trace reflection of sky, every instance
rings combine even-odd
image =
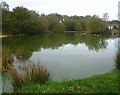
[[[54,80],[60,81],[60,80],[73,78],[76,79],[88,77],[97,73],[101,73],[111,71],[114,67],[114,60],[116,47],[114,45],[114,41],[115,43],[116,39],[111,39],[113,40],[106,40],[108,41],[108,45],[106,49],[101,49],[101,50],[96,52],[95,50],[89,50],[87,46],[84,44],[73,45],[71,44],[64,45],[60,47],[57,49],[47,48],[49,49],[43,49],[42,47],[41,51],[39,51],[33,52],[32,56],[31,56],[30,60],[36,62],[36,63],[41,62],[41,64],[44,64],[48,69],[53,77],[51,78]]]
[[[116,48],[117,51],[118,47],[119,43],[118,44],[119,40],[117,37],[116,39],[112,40],[114,39],[108,40],[108,42],[110,47]]]

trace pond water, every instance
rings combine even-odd
[[[118,38],[116,37],[112,37],[108,35],[107,36],[99,35],[92,35],[94,36],[88,35],[83,35],[79,33],[72,33],[66,34],[68,33],[65,33],[61,34],[46,34],[39,36],[13,36],[1,39],[3,43],[2,47],[5,48],[9,48],[12,54],[16,56],[15,62],[12,64],[24,64],[29,61],[31,61],[31,63],[37,64],[41,64],[47,68],[47,69],[50,73],[51,81],[61,81],[75,79],[80,79],[90,77],[94,75],[109,72],[115,68],[114,61],[115,56],[118,48],[117,49],[118,43]]]

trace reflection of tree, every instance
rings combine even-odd
[[[14,54],[18,56],[20,58],[26,58],[30,56],[31,56],[32,52],[35,51],[40,50],[42,48],[49,48],[56,49],[63,45],[70,44],[77,45],[79,43],[85,43],[85,44],[89,49],[98,51],[99,49],[106,48],[107,46],[106,38],[107,39],[110,37],[108,36],[109,37],[103,36],[94,36],[88,35],[84,36],[80,34],[72,33],[69,34],[65,33],[57,33],[55,34],[46,34],[39,36],[24,36],[16,37],[16,36],[4,38],[3,38],[2,42],[3,40],[3,48],[8,47],[6,48],[10,48],[10,51]]]
[[[100,49],[108,47],[107,46],[107,41],[106,43],[105,38],[101,37],[94,36],[86,35],[86,37],[84,38],[86,38],[84,42],[86,45],[90,50],[94,50],[98,51]]]

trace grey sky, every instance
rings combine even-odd
[[[117,18],[118,10],[118,1],[120,0],[3,0],[5,1],[9,4],[11,11],[12,9],[13,8],[17,6],[23,6],[29,9],[39,11],[40,14],[43,13],[47,14],[52,13],[56,13],[56,12],[63,15],[75,15],[82,16],[89,15],[93,15],[95,14],[100,16],[101,18],[103,15],[103,13],[108,12],[109,15],[111,20],[115,19],[119,19]]]

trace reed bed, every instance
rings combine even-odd
[[[14,83],[12,83],[14,87],[18,87],[23,85],[22,78],[22,76],[21,78],[19,74],[13,66],[12,64],[8,64],[8,69],[7,70],[10,77],[12,78],[13,82]]]
[[[46,68],[42,66],[43,65],[36,63],[38,64],[33,63],[29,63],[23,64],[21,65],[17,68],[14,67],[13,62],[14,60],[13,59],[12,52],[11,54],[10,49],[6,48],[3,48],[2,61],[2,74],[4,75],[6,73],[11,77],[13,86],[15,87],[19,87],[25,85],[33,83],[44,83],[48,81],[49,79],[49,73]]]
[[[3,47],[2,50],[2,62],[1,60],[2,71],[3,73],[7,71],[8,69],[8,64],[12,64],[13,60],[13,58],[11,52],[9,48]]]
[[[49,80],[49,73],[46,68],[42,66],[39,64],[28,64],[26,65],[21,68],[22,70],[20,71],[23,71],[25,76],[23,79],[23,81],[25,84],[30,83],[44,83]]]
[[[12,66],[14,65],[9,64],[9,73],[13,80],[14,80],[13,84],[15,87],[19,87],[25,85],[27,85],[33,83],[44,83],[48,81],[49,79],[49,73],[46,68],[40,65],[36,64],[27,64],[21,67],[20,68],[20,72],[19,70],[20,73],[17,72],[19,71],[15,71],[17,70]],[[22,73],[23,71],[23,75]]]
[[[29,50],[24,49],[20,48],[18,48],[14,51],[16,52],[16,57],[19,59],[25,59],[29,58],[30,53]]]

